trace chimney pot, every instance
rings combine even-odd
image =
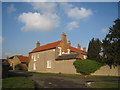
[[[67,44],[68,42],[68,47],[72,46],[71,45],[71,43],[69,39],[68,41]]]
[[[79,43],[77,48],[80,50],[81,50],[81,47]]]
[[[86,48],[82,48],[84,49],[82,50],[86,52]]]

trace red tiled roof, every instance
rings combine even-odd
[[[29,61],[29,57],[24,56],[20,55],[21,56],[17,56],[21,62],[26,63],[30,62]]]
[[[59,41],[58,41],[44,45],[38,47],[32,50],[30,53],[41,51],[54,48],[58,46],[60,44],[61,40]],[[70,46],[70,50],[74,52],[81,53],[85,55],[87,54],[81,50],[78,49]]]
[[[70,45],[70,50],[74,52],[80,53],[86,55],[86,53],[85,52],[74,47],[71,47]]]
[[[54,48],[58,46],[61,41],[58,41],[44,45],[38,47],[34,49],[29,53],[31,53],[39,51],[41,51]]]

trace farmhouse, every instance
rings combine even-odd
[[[75,74],[76,72],[76,70],[73,64],[73,63],[76,59],[80,59],[82,60],[87,58],[86,53],[86,48],[83,48],[81,51],[81,47],[78,43],[78,47],[76,48],[71,46],[71,42],[69,40],[67,41],[66,35],[63,31],[61,40],[54,42],[46,44],[41,46],[39,42],[36,43],[36,48],[34,49],[30,52],[29,53],[30,63],[29,61],[28,71],[39,72],[43,72],[60,73],[68,73]]]

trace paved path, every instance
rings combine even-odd
[[[92,81],[97,82],[95,81],[99,82],[103,81],[108,82],[118,82],[118,78],[89,78],[91,79],[83,78],[79,78],[65,77],[61,76],[47,75],[40,74],[34,73],[29,73],[18,71],[20,72],[14,72],[15,74],[19,76],[20,74],[20,76],[24,76],[29,78],[36,82],[37,89],[38,88],[90,88],[87,84],[87,82]]]

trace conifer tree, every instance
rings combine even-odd
[[[115,24],[111,27],[109,29],[109,33],[108,33],[103,41],[102,48],[103,46],[103,53],[104,59],[103,59],[107,64],[111,66],[114,65],[118,65],[119,64],[120,66],[120,19],[118,19],[114,21]]]
[[[93,38],[89,43],[87,55],[89,60],[90,58],[92,60],[99,61],[100,63],[101,59],[101,54],[100,56],[101,50],[101,41],[99,39],[95,39]]]

